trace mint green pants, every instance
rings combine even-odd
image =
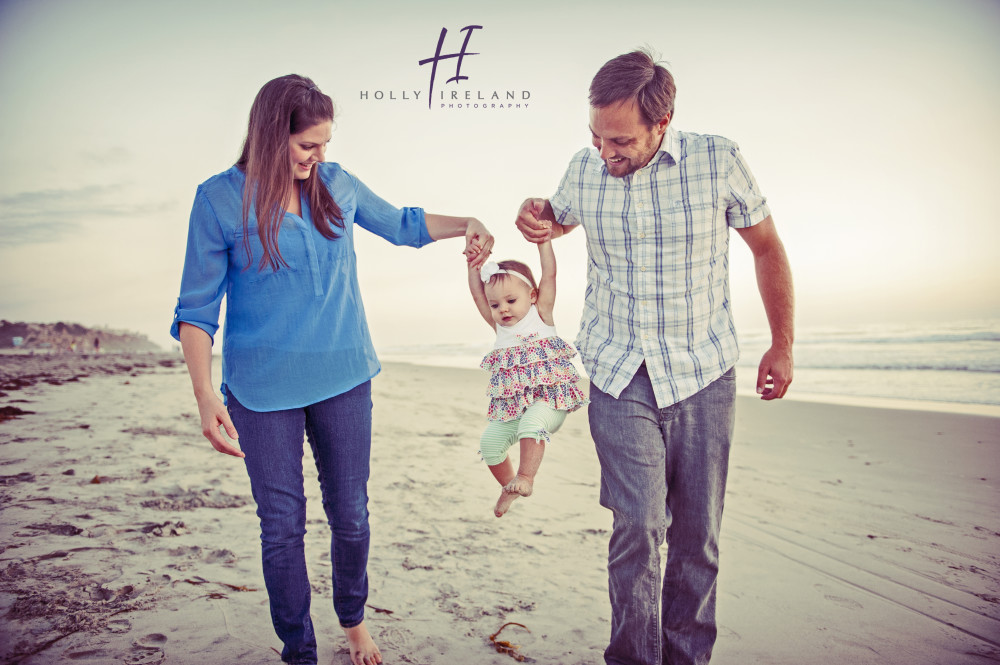
[[[506,422],[490,422],[481,437],[480,453],[487,464],[493,466],[501,463],[506,459],[508,450],[515,442],[525,438],[549,442],[549,436],[560,428],[567,416],[567,412],[554,409],[543,402],[536,402],[527,408],[519,419]]]

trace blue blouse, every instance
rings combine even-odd
[[[257,231],[256,217],[252,208],[248,225],[253,256],[248,268],[242,223],[242,194],[246,175],[235,166],[199,185],[192,208],[181,288],[170,334],[178,340],[180,321],[203,328],[214,340],[223,295],[227,301],[222,351],[222,394],[233,394],[247,409],[269,411],[306,406],[345,392],[375,376],[380,370],[368,329],[357,277],[354,241],[355,223],[397,245],[420,247],[431,242],[422,208],[395,208],[371,192],[362,182],[335,163],[318,163],[318,174],[342,210],[344,226],[335,240],[326,239],[314,228],[306,197],[301,200],[302,217],[286,212],[278,237],[279,250],[288,267],[257,269],[263,250]]]

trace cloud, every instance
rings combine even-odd
[[[101,220],[143,216],[175,208],[176,201],[136,201],[134,196],[129,196],[129,186],[122,184],[109,185],[94,185],[73,189],[51,189],[22,192],[0,198],[0,246],[14,246],[32,243],[59,241],[88,222]]]
[[[82,159],[90,163],[101,165],[106,165],[110,163],[119,164],[133,161],[134,157],[133,153],[122,147],[118,146],[99,151],[93,150],[82,151],[80,155]]]
[[[120,194],[123,188],[121,184],[114,185],[94,185],[73,189],[51,189],[23,192],[0,198],[0,204],[4,209],[8,206],[14,208],[41,205],[79,204],[85,205],[96,200]]]
[[[19,246],[28,244],[55,241],[69,234],[73,229],[77,228],[78,224],[53,219],[30,223],[24,222],[18,222],[8,223],[5,219],[0,219],[0,247],[7,246]]]

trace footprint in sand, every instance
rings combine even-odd
[[[391,650],[402,653],[409,651],[412,634],[409,630],[390,625],[378,625],[373,627],[373,631],[377,643],[382,649]]]
[[[114,619],[107,622],[106,628],[108,632],[119,634],[128,632],[133,627],[130,621],[126,619]]]
[[[825,599],[847,609],[862,609],[863,605],[851,599],[833,595],[824,595]]]
[[[817,584],[813,586],[818,592],[823,594],[824,599],[846,609],[863,609],[863,605],[855,600],[843,597],[827,591],[832,590],[826,585],[822,584]]]
[[[165,635],[158,633],[153,633],[145,636],[135,643],[145,646],[156,646],[164,644],[169,640]]]
[[[165,660],[165,654],[161,646],[166,643],[168,638],[164,634],[154,633],[145,636],[134,642],[130,651],[125,657],[123,662],[129,665],[158,665]]]
[[[92,648],[78,651],[68,651],[63,654],[67,660],[82,661],[91,660],[105,662],[113,662],[116,655],[115,653],[102,648]]]
[[[210,552],[205,558],[205,563],[221,563],[230,567],[240,559],[235,553],[228,549],[220,549]]]

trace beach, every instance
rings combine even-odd
[[[260,570],[258,522],[241,460],[217,454],[203,437],[185,366],[177,354],[0,356],[0,647],[0,663],[280,663]],[[771,403],[740,396],[723,526],[715,665],[826,663],[959,665],[1000,661],[1000,418],[933,411],[887,409],[787,400]],[[571,415],[549,445],[532,496],[518,500],[501,520],[491,512],[500,490],[476,452],[485,414],[487,374],[480,370],[387,363],[373,381],[374,425],[370,503],[372,536],[368,623],[387,664],[451,665],[525,663],[599,664],[611,628],[605,563],[612,516],[599,505],[600,473],[584,410]],[[306,461],[306,490],[310,500],[306,546],[321,664],[350,663],[331,603],[329,538],[311,460]],[[489,637],[512,621],[494,640],[518,646],[499,653]]]

